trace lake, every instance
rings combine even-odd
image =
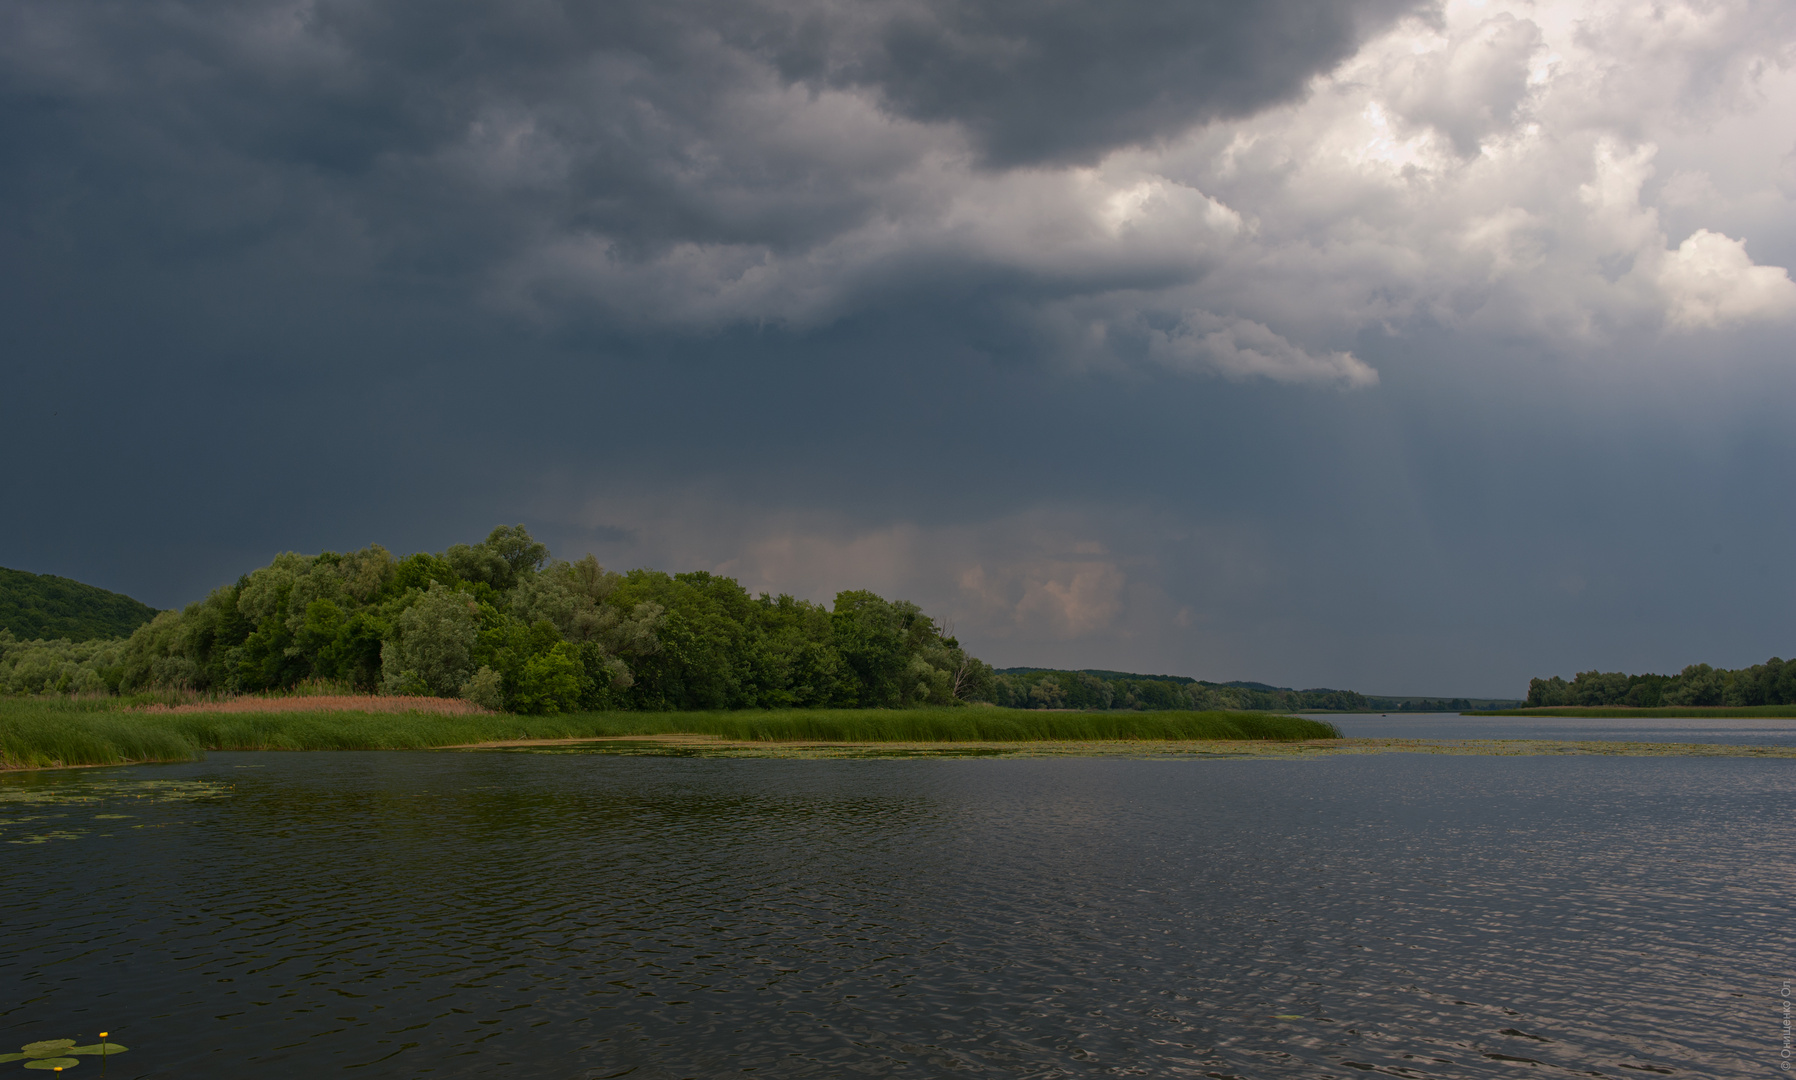
[[[1375,738],[1536,739],[1796,746],[1796,719],[1763,717],[1730,718],[1706,717],[1599,718],[1534,716],[1480,717],[1447,713],[1391,714],[1307,714],[1336,724],[1348,737]]]
[[[132,1050],[107,1065],[116,1077],[717,1077],[934,1076],[1483,1077],[1530,1075],[1741,1077],[1778,1072],[1785,980],[1792,977],[1790,887],[1796,804],[1791,761],[1726,758],[1485,757],[1397,754],[1286,759],[745,760],[535,752],[215,753],[205,763],[1,777],[0,1024],[11,1043],[109,1032]]]

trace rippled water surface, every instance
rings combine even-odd
[[[1317,714],[1317,718],[1333,722],[1349,737],[1449,739],[1541,739],[1796,746],[1796,718],[1748,717],[1685,717],[1609,718],[1530,716],[1466,716],[1455,713],[1424,713],[1420,714]]]
[[[1,777],[0,1024],[13,1044],[109,1031],[132,1051],[108,1064],[111,1076],[729,1077],[950,1076],[1462,1077],[1556,1075],[1748,1077],[1778,1072],[1781,981],[1791,976],[1792,763],[1785,760],[1374,755],[1295,760],[718,760],[547,753],[215,754],[203,764]]]

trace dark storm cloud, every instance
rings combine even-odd
[[[1179,133],[1198,121],[1245,115],[1297,95],[1311,76],[1332,66],[1355,48],[1365,32],[1418,5],[1404,0],[1365,0],[1357,4],[1288,0],[1254,3],[1125,0],[1115,3],[1048,3],[1008,0],[990,3],[938,2],[904,6],[876,32],[877,48],[842,65],[844,74],[878,88],[889,107],[918,120],[955,122],[966,126],[991,162],[1007,165],[1094,160],[1106,151]]]
[[[273,4],[20,2],[7,3],[4,84],[14,172],[112,197],[158,196],[131,216],[139,228],[223,239],[220,216],[250,236],[274,227],[315,227],[297,205],[354,217],[376,240],[424,257],[475,257],[549,229],[592,229],[628,248],[680,240],[804,245],[858,222],[875,208],[861,181],[891,173],[919,150],[918,134],[887,149],[790,129],[790,117],[743,110],[744,96],[787,89],[858,89],[894,115],[957,129],[988,159],[1005,165],[1080,159],[1287,99],[1405,5],[1397,1],[1222,3],[756,3],[730,2]],[[470,249],[446,252],[445,232]]]
[[[1127,667],[1428,693],[1509,692],[1554,664],[1762,660],[1792,596],[1788,509],[1751,493],[1789,488],[1789,425],[1728,398],[1694,419],[1690,403],[1767,356],[1748,404],[1790,400],[1786,353],[1788,206],[1754,192],[1749,158],[1697,136],[1726,125],[1691,112],[1661,66],[1689,40],[1735,57],[1725,99],[1745,102],[1782,41],[1749,12],[1705,8],[1722,29],[1701,38],[1612,5],[1571,13],[1452,5],[1426,24],[1396,21],[1403,4],[988,3],[222,3],[0,0],[0,458],[9,464],[0,564],[79,577],[165,605],[184,602],[287,549],[435,549],[523,519],[568,556],[593,546],[609,564],[714,569],[823,600],[837,587],[878,587],[947,613],[992,661]],[[1716,527],[1749,538],[1750,573],[1708,544]],[[1763,433],[1763,448],[1698,454],[1714,432]],[[1668,597],[1662,616],[1635,616],[1636,596]],[[1785,139],[1774,96],[1758,123]],[[1659,142],[1617,136],[1615,115]]]

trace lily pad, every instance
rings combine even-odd
[[[72,1047],[65,1051],[71,1055],[99,1055],[110,1056],[125,1052],[128,1048],[120,1044],[106,1042],[106,1043]]]
[[[49,1070],[74,1067],[80,1063],[78,1059],[70,1057],[52,1057],[27,1061],[24,1067],[28,1069]]]
[[[24,1059],[28,1056],[23,1053],[10,1053],[8,1054],[0,1054],[0,1063],[6,1063]]]
[[[1275,1014],[1273,1018],[1283,1020],[1302,1020],[1306,1017],[1296,1014]]]
[[[40,1057],[57,1056],[62,1052],[75,1045],[75,1041],[70,1039],[40,1041],[27,1044],[20,1048],[27,1057]]]

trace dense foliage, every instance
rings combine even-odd
[[[0,629],[0,692],[23,694],[67,693],[84,694],[117,692],[123,680],[126,639],[120,638],[74,642],[66,638],[20,640],[7,630]]]
[[[228,693],[289,690],[307,681],[348,684],[362,691],[464,697],[495,709],[534,714],[619,708],[644,710],[951,705],[975,695],[989,678],[989,668],[972,658],[914,605],[855,590],[838,594],[833,609],[787,597],[752,597],[733,580],[707,573],[608,572],[590,556],[574,563],[557,561],[520,526],[496,528],[483,543],[397,558],[378,545],[348,554],[285,555],[180,611],[163,612],[122,642],[23,641],[0,635],[0,688],[17,693],[112,691],[172,688]]]
[[[0,629],[22,639],[66,639],[75,643],[126,636],[156,616],[156,609],[127,596],[65,578],[0,568]]]
[[[1676,675],[1581,672],[1569,683],[1558,677],[1530,680],[1527,707],[1622,706],[1633,708],[1674,707],[1743,707],[1796,704],[1796,662],[1772,658],[1763,664],[1737,670],[1717,669],[1706,664],[1690,665]]]

